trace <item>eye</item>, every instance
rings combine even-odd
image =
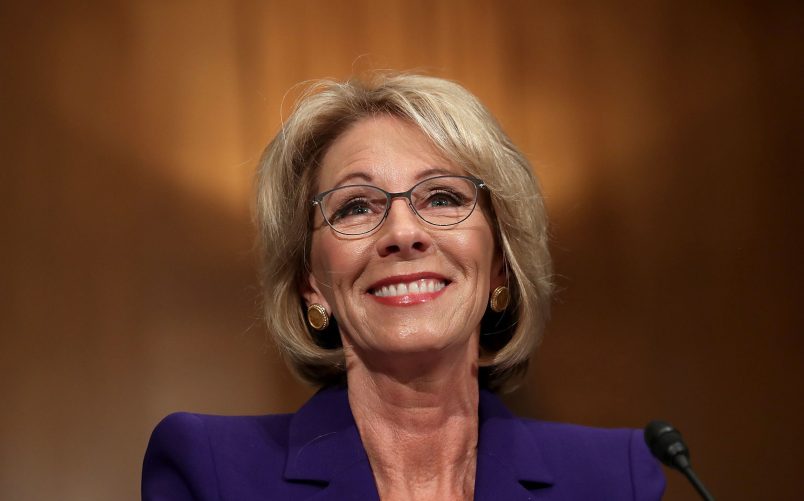
[[[333,222],[352,217],[370,214],[373,212],[370,202],[364,198],[361,199],[355,198],[342,203],[333,213],[330,218],[331,222]]]
[[[426,198],[427,206],[436,208],[441,207],[450,207],[465,205],[465,198],[460,193],[456,193],[446,189],[433,189]]]

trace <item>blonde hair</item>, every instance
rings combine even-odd
[[[318,163],[326,150],[348,127],[365,117],[386,113],[417,126],[444,156],[489,186],[492,219],[507,267],[511,302],[507,310],[514,320],[512,337],[501,349],[490,353],[482,350],[481,365],[486,366],[484,384],[492,389],[511,388],[526,370],[529,357],[541,337],[549,312],[552,267],[547,244],[547,222],[543,198],[531,166],[490,113],[472,94],[454,82],[429,76],[385,73],[343,82],[324,80],[309,84],[281,129],[265,150],[258,167],[257,204],[264,310],[268,330],[293,370],[304,380],[314,385],[327,385],[342,380],[345,372],[342,348],[328,349],[318,345],[306,328],[300,293],[307,272],[313,209],[311,201],[315,194]]]

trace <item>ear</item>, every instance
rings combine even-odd
[[[318,282],[312,273],[306,272],[302,280],[300,293],[307,307],[313,304],[321,304],[330,314],[332,311],[324,296],[321,292],[321,288]]]
[[[507,262],[503,252],[501,249],[497,249],[492,262],[490,282],[490,292],[500,286],[508,284],[507,267]]]

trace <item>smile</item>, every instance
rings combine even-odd
[[[370,292],[375,296],[380,297],[391,297],[406,296],[420,294],[434,293],[443,289],[446,285],[445,281],[433,279],[423,279],[410,282],[384,285]]]
[[[370,297],[379,303],[388,306],[411,306],[426,303],[435,299],[444,293],[452,281],[441,275],[430,271],[410,274],[393,276],[377,281],[366,291]]]

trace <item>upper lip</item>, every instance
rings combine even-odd
[[[449,284],[448,279],[442,275],[432,272],[420,272],[416,273],[390,276],[379,280],[369,286],[368,291],[374,291],[386,285],[393,285],[401,283],[410,283],[419,280],[428,279],[439,280]]]

